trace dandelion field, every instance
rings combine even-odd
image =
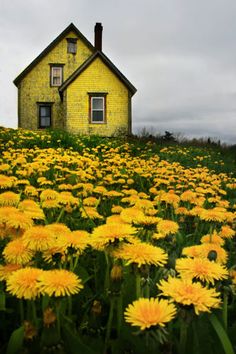
[[[135,140],[105,139],[94,137],[77,137],[59,132],[33,132],[0,128],[0,352],[10,354],[52,353],[67,354],[141,354],[145,353],[182,354],[234,354],[236,347],[236,246],[235,240],[236,188],[235,161],[221,151],[204,147],[157,146],[152,142],[141,143]]]

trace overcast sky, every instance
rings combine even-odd
[[[192,137],[212,137],[228,143],[236,143],[236,0],[230,0],[30,0],[0,0],[0,125],[17,128],[17,90],[12,81],[53,40],[72,22],[93,43],[95,22],[103,22],[103,51],[138,90],[133,99],[133,131],[136,132],[144,127],[153,132],[162,133],[166,130]]]

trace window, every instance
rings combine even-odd
[[[41,103],[43,104],[39,104],[38,108],[39,116],[39,128],[41,128],[42,129],[51,127],[52,123],[51,119],[52,115],[52,104],[45,104]]]
[[[51,86],[61,86],[63,79],[63,66],[61,65],[51,65]]]
[[[76,54],[77,48],[77,38],[67,38],[67,52],[72,54]]]
[[[105,106],[106,106],[105,102],[106,96],[101,96],[95,95],[97,96],[90,95],[90,122],[93,123],[105,123]]]

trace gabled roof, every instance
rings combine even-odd
[[[14,81],[13,81],[16,86],[18,86],[19,82],[25,77],[27,73],[31,71],[39,61],[55,47],[63,38],[68,33],[72,31],[74,31],[79,38],[94,52],[95,50],[94,46],[89,42],[73,23],[71,23],[63,32],[44,49],[26,68],[22,71],[20,75],[18,75]]]
[[[105,54],[99,51],[98,51],[93,54],[70,76],[64,82],[59,88],[59,93],[62,94],[62,93],[79,75],[91,65],[96,58],[100,58],[103,62],[103,63],[109,67],[109,68],[120,80],[128,89],[131,93],[133,96],[137,90],[130,82],[118,69],[108,58]]]

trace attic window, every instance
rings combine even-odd
[[[50,78],[50,82],[51,86],[61,86],[61,85],[63,81],[63,65],[57,64],[53,64],[51,65]]]
[[[72,54],[76,54],[77,48],[77,38],[67,38],[67,52]]]

